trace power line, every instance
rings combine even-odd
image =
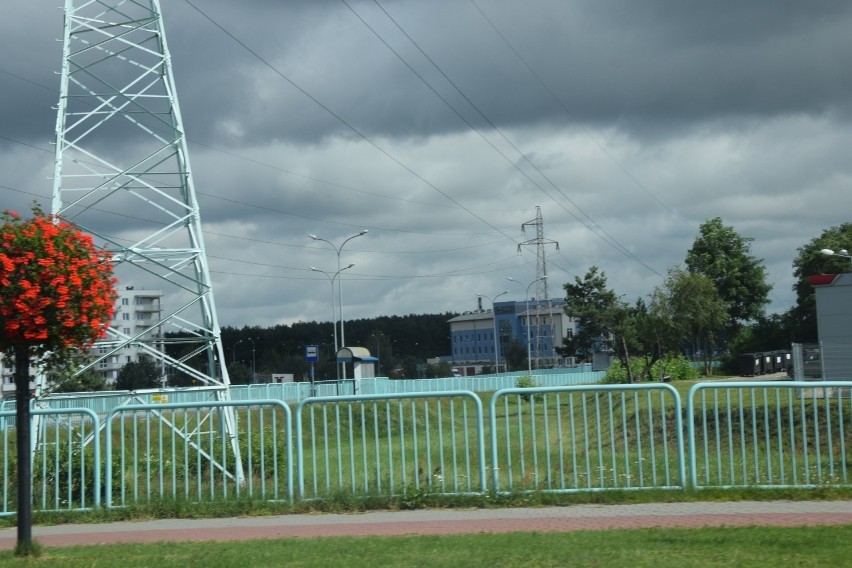
[[[383,155],[413,176],[470,215],[514,243],[515,239],[461,203],[449,194],[427,180],[413,169],[388,151],[315,97],[241,40],[197,6],[190,0],[183,0],[202,16],[269,69],[351,131]]]
[[[515,56],[540,85],[560,107],[565,113],[595,144],[625,175],[647,194],[663,209],[667,211],[674,217],[694,228],[692,224],[688,222],[661,200],[635,176],[614,156],[608,150],[586,126],[575,117],[558,96],[544,81],[496,25],[485,13],[475,0],[470,0],[473,5],[484,19]]]
[[[663,276],[639,258],[602,227],[582,208],[578,205],[557,186],[554,181],[536,166],[505,134],[466,94],[443,70],[399,23],[392,15],[388,13],[378,0],[372,0],[379,8],[410,42],[448,82],[495,132],[508,144],[515,150],[520,158],[533,169],[557,192],[589,221],[581,220],[574,212],[567,208],[525,173],[517,165],[494,146],[490,141],[485,140],[518,171],[528,179],[548,197],[563,209],[588,228],[605,242],[611,246],[658,276]],[[448,106],[484,139],[481,133],[468,121],[455,110],[444,97],[437,95]],[[403,58],[385,42],[375,30],[371,27],[359,16],[359,18],[399,59]],[[437,93],[419,73],[414,72],[417,77],[427,85],[433,93]],[[346,0],[341,0],[349,9],[354,12]],[[407,67],[413,71],[412,67],[403,60]]]

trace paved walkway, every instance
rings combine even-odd
[[[622,505],[579,505],[559,507],[495,509],[442,509],[342,514],[312,514],[214,519],[165,520],[33,527],[33,537],[45,546],[59,546],[127,542],[234,540],[304,537],[477,533],[482,532],[497,533],[521,531],[554,532],[649,527],[684,527],[761,525],[790,526],[852,524],[852,501],[707,502]],[[17,528],[0,529],[0,549],[14,548],[17,536]]]

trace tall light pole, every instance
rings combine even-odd
[[[820,252],[825,255],[830,256],[836,256],[843,257],[849,259],[852,263],[852,255],[850,255],[846,249],[841,249],[836,252],[834,250],[825,248],[827,249],[821,249]]]
[[[351,236],[346,239],[338,246],[328,240],[319,237],[313,234],[308,235],[311,239],[324,242],[328,244],[336,251],[337,257],[338,274],[342,272],[341,265],[341,252],[346,243],[355,238],[362,236],[368,232],[366,229],[356,234]],[[342,288],[342,278],[340,278],[338,282],[339,314],[340,312],[340,348],[345,347],[345,336],[343,311]]]
[[[508,289],[490,298],[482,294],[476,293],[477,297],[483,297],[490,300],[492,305],[493,325],[495,360],[495,366],[498,374],[500,365],[499,362],[499,342],[497,332],[496,312],[495,305],[496,299],[508,293]]]
[[[340,269],[332,275],[327,272],[312,266],[309,268],[313,271],[321,273],[325,275],[329,279],[331,287],[331,296],[332,320],[334,335],[334,356],[336,360],[338,347],[337,326],[337,316],[335,308],[334,280],[339,276],[341,272],[354,266],[354,262]],[[335,365],[337,369],[339,379],[339,366]]]
[[[236,342],[232,348],[232,363],[235,363],[236,359],[236,348],[239,344],[240,343],[246,339],[244,338],[245,339],[240,339]]]
[[[531,339],[530,341],[531,333],[530,317],[529,300],[529,290],[532,285],[548,277],[545,275],[533,281],[528,286],[527,284],[525,292],[526,302],[526,309],[525,307],[527,322],[527,343],[528,365],[528,369],[529,377],[532,378],[531,351]],[[523,285],[522,283],[516,280],[511,277],[507,277],[507,280]],[[536,298],[537,302],[538,298]]]
[[[252,343],[252,384],[256,384],[257,380],[256,379],[256,360],[255,355],[256,349],[256,345],[255,343],[257,338],[248,338]]]

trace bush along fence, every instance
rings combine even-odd
[[[764,488],[848,486],[851,478],[846,449],[852,438],[852,382],[698,382],[684,396],[671,384],[610,385],[510,388],[480,394],[467,390],[307,397],[292,405],[276,399],[125,404],[100,413],[88,408],[34,409],[41,430],[32,465],[34,510],[49,511],[118,507],[167,499],[200,502],[239,498],[274,501],[323,500],[343,496],[357,498],[540,492],[561,493],[620,490],[757,487]],[[15,412],[0,411],[2,501],[0,514],[13,514],[16,501]],[[237,428],[226,428],[226,417],[234,416]],[[236,445],[226,434],[234,431]]]

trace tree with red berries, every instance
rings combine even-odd
[[[32,547],[31,528],[31,513],[30,384],[29,370],[32,364],[46,365],[67,357],[70,352],[91,347],[95,340],[105,335],[115,308],[115,281],[110,255],[94,246],[92,239],[68,223],[43,213],[36,205],[32,218],[26,219],[11,211],[3,211],[0,229],[0,352],[14,357],[17,407],[18,505],[18,554],[28,554]]]

